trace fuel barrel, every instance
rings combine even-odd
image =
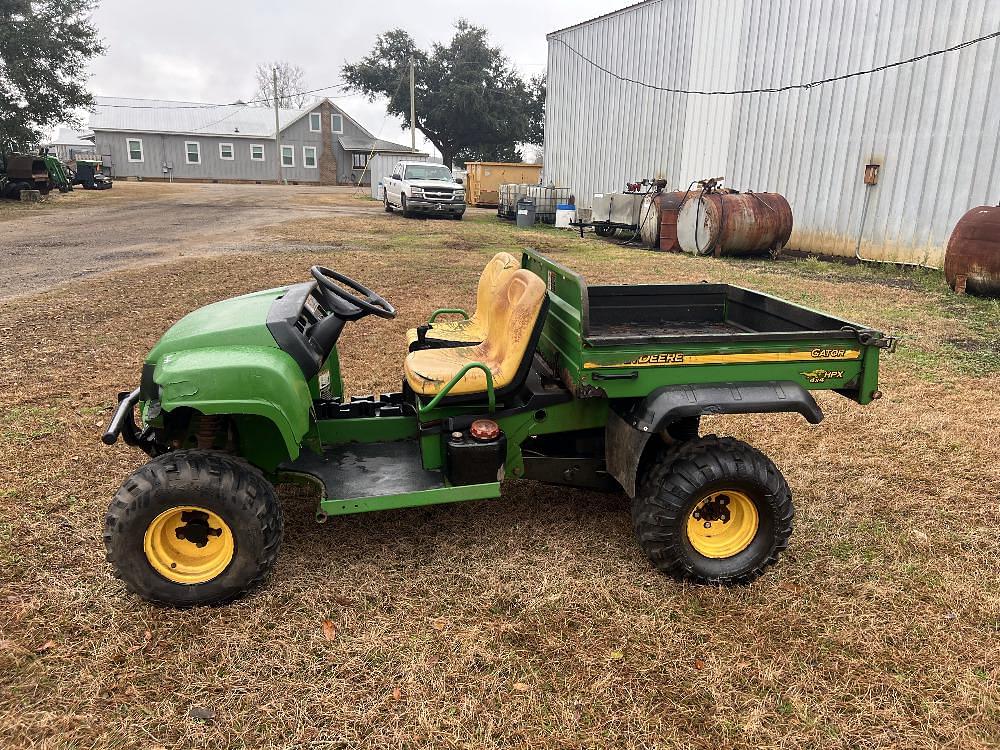
[[[677,238],[681,249],[687,253],[735,256],[762,255],[779,250],[788,242],[793,226],[792,211],[786,199],[778,193],[710,193],[692,192],[679,211],[677,219]]]
[[[639,234],[644,246],[657,249],[659,241],[661,194],[649,193],[643,199],[639,213]]]
[[[944,267],[945,277],[950,287],[958,293],[971,293],[984,296],[1000,296],[1000,207],[980,206],[970,210],[959,220],[952,233],[947,246]]]
[[[673,192],[660,194],[660,214],[659,249],[663,251],[680,251],[681,247],[678,241],[677,224],[679,211],[686,197],[696,196],[698,194],[684,191]]]

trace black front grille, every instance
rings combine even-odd
[[[424,188],[424,197],[428,200],[440,202],[452,202],[454,198],[454,190],[450,188]]]

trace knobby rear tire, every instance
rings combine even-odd
[[[151,460],[126,479],[110,504],[103,534],[108,560],[128,590],[151,602],[182,607],[226,602],[257,586],[273,569],[281,542],[283,522],[279,503],[272,486],[257,469],[240,459],[223,453],[200,450],[172,451]],[[174,507],[191,505],[204,508],[222,518],[231,530],[235,547],[232,561],[216,577],[203,583],[185,584],[168,580],[153,568],[144,549],[145,532],[156,517]]]
[[[707,435],[664,450],[647,467],[632,504],[632,521],[639,544],[657,569],[672,576],[706,584],[733,585],[749,583],[763,574],[787,547],[792,530],[794,511],[788,484],[775,464],[762,453],[744,442],[731,438]],[[707,494],[727,491],[739,491],[753,502],[758,515],[758,529],[746,548],[728,558],[709,558],[697,552],[688,537],[687,525],[690,514]]]

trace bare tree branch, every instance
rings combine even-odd
[[[258,64],[255,73],[256,89],[252,99],[256,106],[273,107],[273,92],[272,71],[277,69],[278,79],[278,92],[279,106],[283,108],[302,108],[310,101],[311,96],[303,93],[306,89],[304,81],[304,71],[298,66],[284,60]]]

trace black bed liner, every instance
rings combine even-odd
[[[808,309],[762,293],[727,284],[700,283],[696,284],[589,286],[585,288],[584,341],[593,346],[671,342],[769,341],[804,338],[842,338],[868,329],[862,326]]]

